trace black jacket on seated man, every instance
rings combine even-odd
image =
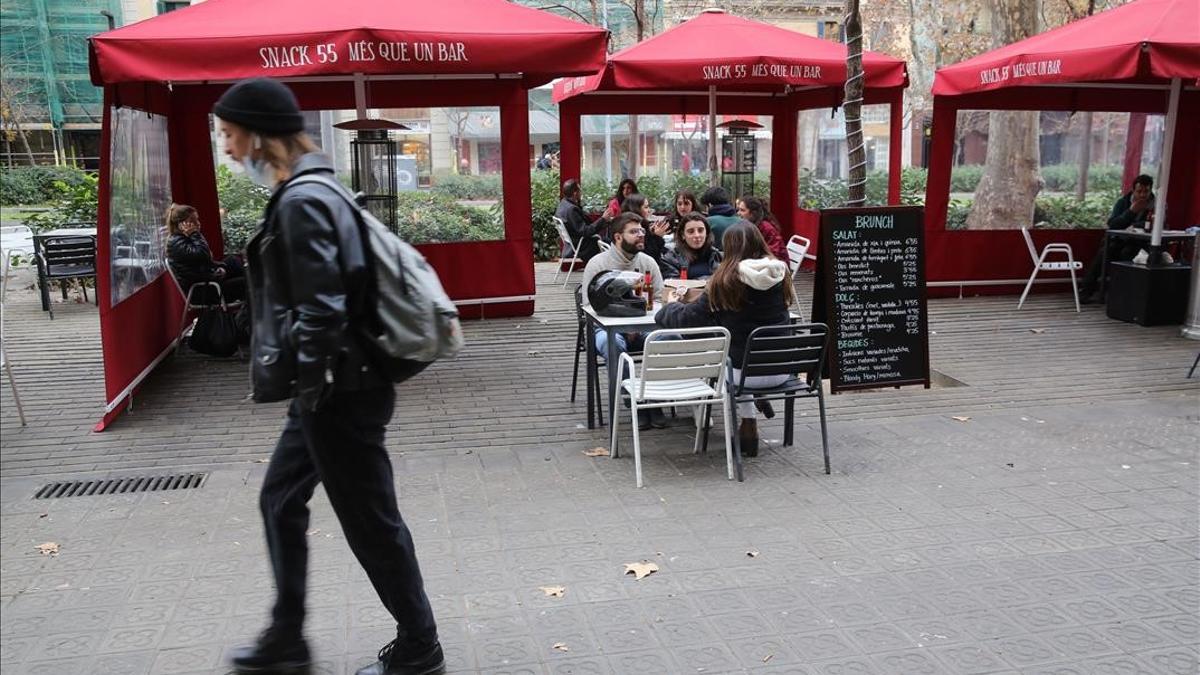
[[[582,261],[590,260],[599,250],[598,240],[593,236],[599,234],[607,225],[607,220],[599,219],[594,222],[590,221],[577,199],[566,193],[557,208],[555,215],[563,221],[571,240],[571,246],[583,239],[579,246],[578,259]]]
[[[1107,223],[1107,229],[1125,229],[1130,226],[1144,227],[1148,216],[1151,212],[1151,208],[1146,208],[1138,212],[1131,210],[1133,199],[1133,194],[1131,190],[1125,194],[1115,203]],[[1149,196],[1149,202],[1152,208],[1155,198],[1152,191]]]

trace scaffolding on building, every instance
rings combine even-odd
[[[87,38],[108,28],[110,20],[100,12],[107,12],[120,23],[121,9],[119,0],[21,0],[0,4],[0,61],[3,71],[3,95],[0,128],[7,163],[32,161],[39,163],[65,163],[77,161],[72,147],[65,141],[64,132],[75,130],[99,130],[102,116],[102,91],[90,83]],[[29,133],[49,134],[49,150],[37,153],[25,151]]]

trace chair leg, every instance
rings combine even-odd
[[[83,279],[79,279],[78,282],[79,285],[84,298],[85,302],[90,302],[87,291],[85,282]]]
[[[60,281],[60,289],[63,301],[65,302],[68,298],[67,290],[67,286],[68,280],[64,279]]]
[[[576,399],[576,395],[578,378],[578,371],[581,351],[582,333],[582,324],[580,324],[577,333],[576,345],[574,359],[573,377],[572,384],[570,402],[574,403]]]
[[[50,312],[51,319],[53,319],[53,312],[51,307],[49,289],[50,280],[47,279],[39,274],[38,283],[43,312],[44,311]]]
[[[572,256],[566,275],[563,286],[564,290],[568,285],[570,281],[570,278],[578,261],[578,255],[576,251]],[[560,269],[561,267],[561,261],[560,263]]]
[[[1070,272],[1075,304],[1077,313],[1081,312],[1078,288],[1076,277],[1076,272],[1073,265],[1070,268]]]
[[[790,396],[785,399],[784,434],[783,446],[792,446],[794,439],[794,420],[795,398]]]
[[[26,426],[26,419],[23,411],[23,407],[19,397],[18,391],[12,371],[10,362],[5,362],[4,369],[9,381],[21,426]]]
[[[826,418],[826,413],[823,389],[821,389],[818,394],[819,409],[821,428],[822,446],[825,469],[827,475],[831,474],[829,454],[827,425]]]
[[[704,406],[703,419],[703,428],[704,432],[701,449],[701,452],[707,453],[708,449],[709,437],[712,424],[711,423],[712,413],[711,406]]]
[[[631,396],[631,422],[633,437],[636,484],[638,488],[643,488],[643,477],[640,444],[640,437],[638,419],[638,411],[636,399]],[[617,424],[614,420],[614,429]]]
[[[739,449],[734,450],[733,445],[730,441],[730,436],[737,436],[730,431],[733,427],[730,417],[730,401],[726,400],[721,405],[721,418],[725,423],[725,472],[728,479],[732,480],[737,475],[738,483],[742,483],[745,478],[742,473],[742,454]]]
[[[1196,371],[1198,365],[1200,365],[1200,353],[1198,353],[1188,373],[1187,378],[1190,379]]]
[[[610,425],[610,457],[615,457],[618,452],[618,441],[619,420],[617,415],[613,415]],[[635,430],[637,425],[635,420],[633,425]]]
[[[694,416],[695,436],[693,446],[693,454],[699,454],[701,447],[701,439],[705,431],[703,422],[706,416],[707,405],[699,405],[694,408]]]
[[[1036,264],[1034,270],[1028,281],[1019,301],[1018,306],[1020,310],[1030,290],[1039,270]]]

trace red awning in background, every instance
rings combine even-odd
[[[682,24],[612,55],[605,70],[586,77],[569,78],[555,83],[554,100],[559,102],[572,96],[596,90],[641,90],[704,89],[713,85],[724,91],[780,91],[786,86],[842,86],[845,78],[846,49],[844,45],[771,25],[723,13],[706,12]],[[902,87],[907,85],[905,61],[867,50],[863,55],[867,88]]]
[[[522,74],[528,87],[562,75],[594,73],[605,61],[607,34],[606,30],[501,0],[441,0],[431,3],[402,1],[358,0],[211,0],[96,36],[89,41],[92,82],[97,85],[136,81],[180,82],[225,81],[260,76],[287,78],[352,74],[437,75]]]
[[[1200,0],[1136,0],[1130,3],[1040,34],[937,71],[932,93],[938,96],[952,96],[1016,86],[1095,82],[1160,82],[1176,77],[1195,82],[1200,65]]]

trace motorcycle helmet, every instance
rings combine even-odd
[[[634,292],[634,282],[638,276],[610,270],[594,277],[588,287],[588,300],[595,311],[601,316],[620,317],[639,317],[646,315],[646,300]]]

